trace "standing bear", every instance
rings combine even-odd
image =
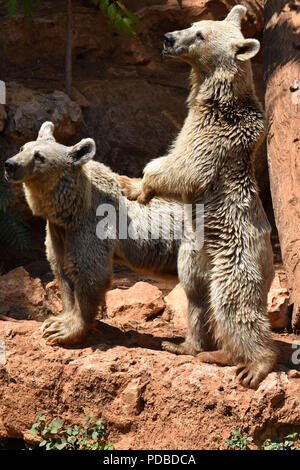
[[[204,244],[201,250],[193,251],[194,259],[190,255],[188,259],[198,267],[196,284],[190,281],[191,265],[185,261],[185,253],[189,252],[189,240],[184,240],[179,254],[178,267],[180,280],[189,298],[188,331],[185,342],[178,345],[167,342],[163,344],[164,349],[175,353],[198,354],[199,360],[224,364],[238,364],[237,374],[241,383],[254,388],[274,367],[277,356],[266,312],[268,291],[274,275],[272,250],[270,240],[271,229],[262,206],[254,173],[254,160],[255,152],[264,135],[264,119],[263,112],[255,94],[250,59],[259,52],[260,44],[256,39],[245,39],[241,31],[241,20],[247,10],[243,5],[236,5],[223,21],[200,21],[183,30],[165,34],[164,55],[184,61],[191,65],[191,89],[188,99],[189,112],[182,128],[167,155],[151,161],[145,168],[142,183],[136,184],[125,176],[119,178],[124,194],[130,199],[146,204],[155,196],[172,198],[183,202],[204,205]],[[220,349],[211,351],[214,341]],[[199,276],[203,280],[199,289]]]

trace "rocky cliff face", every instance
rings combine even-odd
[[[32,279],[22,267],[0,278],[0,381],[0,437],[21,438],[31,442],[34,438],[28,431],[35,420],[37,412],[41,411],[49,420],[59,418],[67,425],[82,422],[89,411],[94,418],[101,418],[108,428],[111,440],[117,449],[226,449],[225,441],[234,429],[242,428],[243,434],[254,437],[252,448],[257,448],[269,437],[275,439],[300,430],[300,347],[295,336],[273,332],[280,353],[277,367],[260,385],[256,391],[243,388],[235,381],[235,367],[219,367],[202,363],[195,357],[174,355],[160,350],[161,341],[168,339],[179,341],[186,332],[185,300],[179,286],[174,287],[174,281],[158,282],[121,269],[116,272],[112,290],[108,292],[106,309],[99,313],[93,330],[83,343],[73,348],[50,347],[41,336],[41,320],[50,313],[61,313],[61,300],[55,281],[45,284],[38,278]],[[270,320],[276,322],[275,307],[277,301],[277,314],[281,312],[283,291],[278,280],[273,285],[269,298]]]
[[[266,2],[266,23],[264,39],[264,45],[266,89],[266,108],[268,120],[268,156],[272,196],[276,222],[278,229],[284,265],[288,276],[288,283],[291,294],[291,302],[293,306],[293,328],[300,331],[300,262],[300,168],[299,164],[300,140],[300,126],[299,113],[300,97],[299,64],[300,56],[299,52],[300,44],[299,36],[300,30],[300,6],[298,1],[288,1],[274,0]]]
[[[1,78],[9,84],[8,91],[8,116],[4,133],[0,134],[0,141],[7,140],[1,159],[7,158],[14,150],[15,139],[25,141],[29,136],[29,129],[35,130],[45,118],[54,119],[60,128],[59,137],[67,143],[72,143],[82,137],[90,136],[96,140],[98,151],[97,158],[118,171],[131,176],[139,176],[146,163],[152,158],[164,154],[181,127],[186,114],[185,100],[187,96],[189,68],[184,64],[162,58],[161,53],[164,34],[168,31],[187,27],[193,22],[204,18],[217,19],[223,18],[236,2],[232,0],[215,1],[199,0],[185,0],[183,9],[179,8],[176,0],[138,1],[129,0],[127,4],[141,19],[136,40],[121,34],[111,28],[107,21],[91,2],[80,0],[73,0],[74,20],[73,73],[72,105],[66,103],[60,119],[47,100],[57,104],[57,93],[64,90],[64,69],[66,22],[66,13],[61,2],[57,0],[44,0],[32,20],[19,13],[13,18],[5,17],[3,7],[0,14],[0,49],[2,65]],[[243,2],[248,6],[247,19],[244,23],[244,34],[261,39],[263,26],[263,0]],[[264,201],[268,202],[268,183],[266,154],[263,146],[257,156],[257,172]],[[256,86],[259,97],[264,100],[261,53],[253,62]],[[79,119],[78,112],[74,118],[75,103],[81,107],[84,119]],[[71,116],[64,112],[70,107]],[[20,97],[20,85],[24,91]]]

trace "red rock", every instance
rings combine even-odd
[[[95,418],[101,418],[109,429],[109,438],[117,449],[147,449],[151,450],[174,449],[226,449],[225,441],[234,429],[240,427],[245,435],[254,437],[253,447],[257,446],[268,437],[276,437],[288,429],[296,429],[300,422],[299,367],[291,362],[291,347],[297,338],[293,335],[289,338],[275,335],[276,341],[287,349],[282,348],[277,369],[264,380],[256,391],[244,388],[235,381],[235,367],[218,367],[214,365],[199,364],[196,357],[177,356],[163,351],[125,345],[128,337],[116,327],[109,338],[107,331],[110,326],[99,321],[93,335],[79,347],[71,348],[51,347],[41,338],[40,322],[28,321],[11,322],[3,321],[0,330],[0,339],[5,345],[5,360],[0,360],[0,437],[21,438],[32,441],[34,437],[27,432],[36,420],[36,413],[41,410],[48,420],[60,418],[66,426],[82,423],[88,412]],[[159,333],[160,338],[167,334],[167,329]]]
[[[60,290],[58,284],[57,280],[56,279],[53,281],[49,282],[46,286],[45,291],[46,289],[45,298],[45,302],[47,305],[47,307],[53,314],[58,315],[63,311],[63,309]]]
[[[166,305],[166,312],[164,312],[164,318],[169,314],[173,324],[176,328],[183,329],[187,330],[187,298],[185,293],[180,283],[164,298]]]
[[[157,287],[145,282],[140,281],[135,284],[131,288],[123,290],[124,289],[115,289],[108,292],[106,296],[106,310],[108,317],[112,318],[117,317],[128,320],[146,320],[160,312],[165,306],[162,295],[162,292]]]
[[[23,267],[19,267],[0,277],[0,304],[4,304],[9,307],[9,312],[22,311],[23,316],[25,314],[30,318],[35,318],[42,311],[45,292],[39,278],[32,279]]]
[[[300,127],[299,114],[300,93],[294,81],[299,78],[299,35],[300,31],[299,14],[295,2],[286,2],[282,0],[274,0],[270,2],[266,2],[265,15],[266,22],[264,38],[264,58],[266,82],[266,97],[265,101],[268,121],[268,158],[271,188],[276,223],[278,230],[283,261],[287,275],[289,289],[291,296],[290,302],[293,306],[292,326],[296,330],[300,330],[300,220],[300,192],[299,139]]]
[[[288,323],[288,315],[289,297],[289,293],[286,287],[283,287],[280,278],[280,274],[276,272],[270,290],[268,294],[268,314],[270,321],[272,329],[281,329],[287,327]]]

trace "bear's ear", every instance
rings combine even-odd
[[[245,6],[241,5],[237,5],[233,7],[227,16],[224,21],[226,21],[231,23],[238,28],[241,29],[241,22],[243,17],[245,16],[247,9]]]
[[[96,152],[96,147],[95,142],[94,140],[90,138],[85,138],[87,139],[82,139],[79,143],[75,145],[69,150],[68,155],[72,160],[75,165],[82,165],[86,163],[93,158]]]
[[[258,40],[254,39],[243,39],[245,40],[235,41],[231,44],[236,59],[237,59],[241,61],[245,61],[250,59],[256,55],[259,51],[260,48],[260,44]]]
[[[54,129],[54,124],[52,123],[53,122],[47,121],[43,123],[38,134],[37,140],[55,141],[55,139],[53,135]]]

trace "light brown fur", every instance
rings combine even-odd
[[[187,203],[203,203],[205,212],[205,239],[203,248],[193,256],[202,280],[201,287],[196,289],[188,282],[183,259],[179,253],[179,277],[189,297],[202,311],[215,341],[222,350],[209,353],[203,345],[198,359],[209,362],[239,364],[238,377],[244,385],[255,387],[273,368],[276,362],[276,353],[266,312],[267,295],[273,276],[273,259],[270,241],[270,226],[261,203],[254,174],[254,158],[255,152],[264,135],[264,116],[254,90],[250,60],[259,50],[258,40],[244,38],[240,29],[241,20],[246,8],[240,5],[234,7],[224,21],[201,21],[182,31],[176,31],[166,36],[165,54],[188,62],[191,66],[191,90],[188,100],[189,112],[182,129],[167,155],[152,161],[145,167],[143,181],[137,185],[124,176],[119,179],[125,196],[147,205],[154,196],[168,197]],[[188,316],[189,326],[186,341],[181,345],[165,343],[163,348],[176,353],[190,353],[195,345],[195,336],[204,334],[199,329],[199,320],[191,308]]]
[[[63,304],[63,314],[57,317],[53,316],[46,320],[43,326],[44,335],[51,344],[74,344],[81,340],[92,326],[100,305],[105,302],[105,295],[111,284],[113,260],[140,271],[151,272],[160,277],[177,276],[177,257],[181,242],[179,237],[174,237],[174,227],[173,216],[182,218],[182,204],[154,199],[148,207],[140,206],[137,202],[129,201],[122,195],[117,175],[104,165],[92,160],[95,153],[95,142],[91,139],[84,139],[74,146],[70,147],[59,144],[53,136],[54,125],[50,122],[45,122],[42,126],[36,141],[26,143],[21,149],[19,153],[5,162],[6,178],[13,183],[23,183],[26,199],[33,213],[47,220],[46,239],[46,247],[47,257],[60,286]],[[119,232],[120,228],[116,219],[116,233],[114,233],[114,219],[109,219],[97,212],[98,208],[115,210],[116,217],[127,215],[126,227],[139,235],[151,221],[152,233],[157,234],[157,238],[137,237],[122,237]],[[107,237],[99,238],[96,229],[103,221],[108,224]],[[170,239],[164,236],[166,218],[170,220]]]

